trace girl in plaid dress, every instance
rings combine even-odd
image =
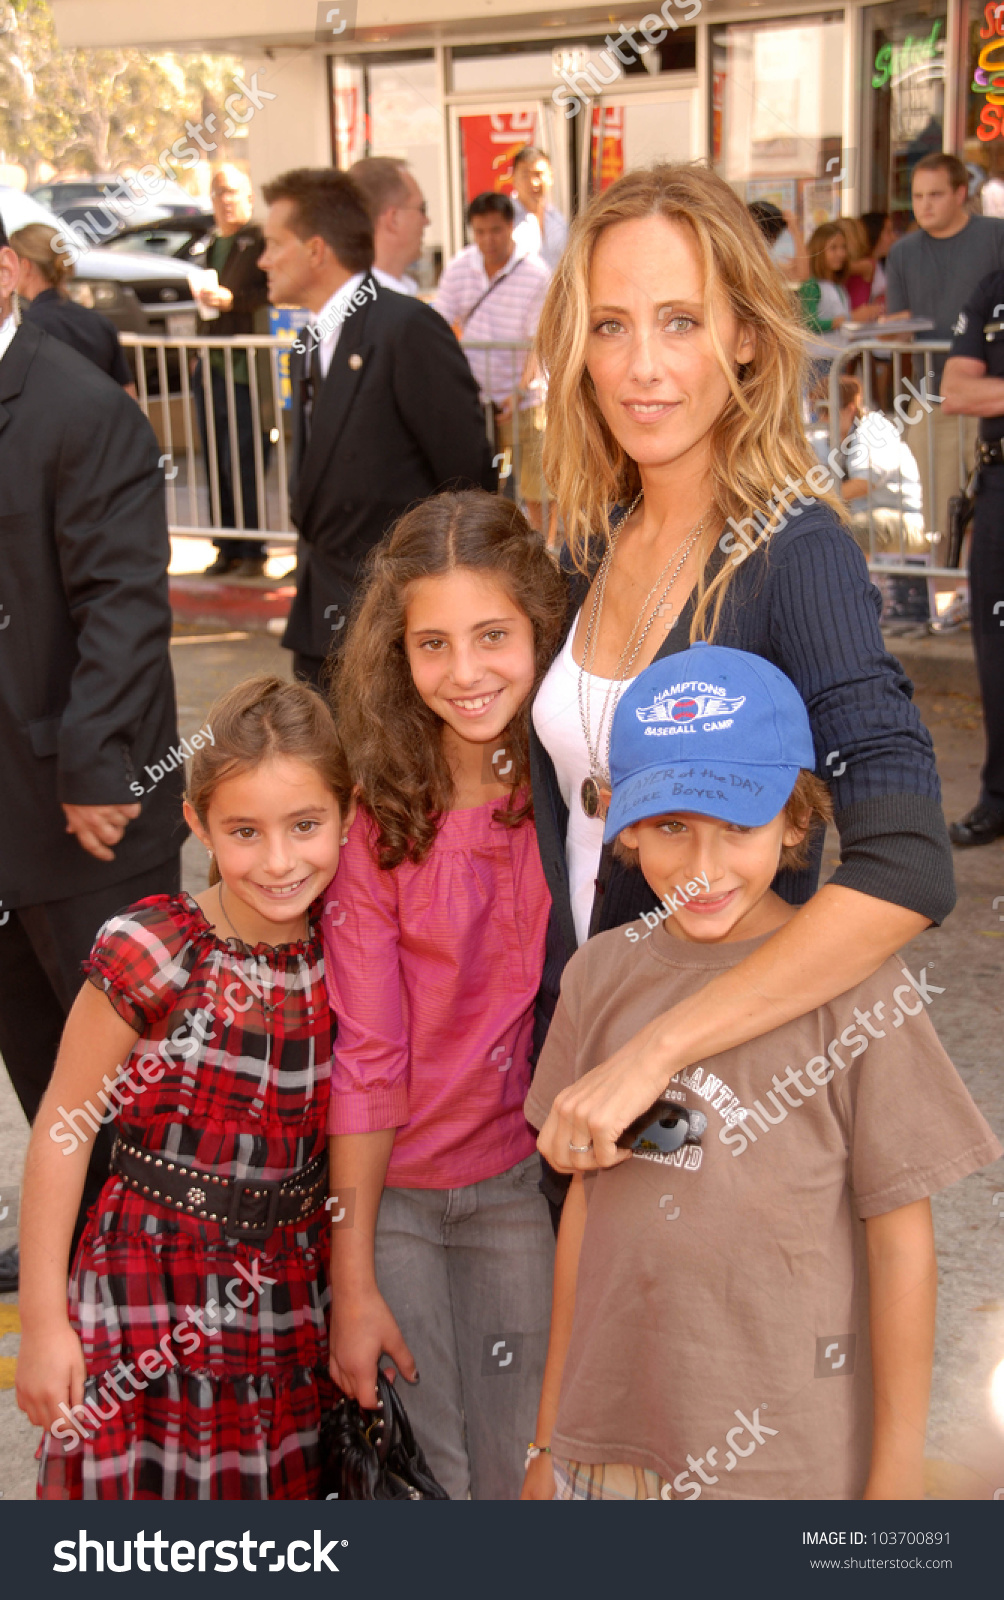
[[[211,885],[202,895],[151,896],[108,920],[97,936],[33,1133],[25,1176],[18,1404],[46,1432],[40,1450],[40,1499],[311,1499],[317,1494],[319,1422],[334,1393],[327,1370],[328,1243],[325,1138],[332,1028],[323,979],[319,900],[333,873],[354,806],[340,746],[327,707],[308,687],[261,676],[234,687],[215,704],[191,764],[185,818],[211,853]],[[111,1118],[118,1118],[111,1172],[84,1232],[66,1292],[67,1255],[92,1137]]]

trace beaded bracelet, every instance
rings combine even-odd
[[[537,1444],[531,1441],[528,1447],[525,1462],[524,1471],[528,1470],[531,1462],[544,1453],[551,1454],[551,1447],[543,1444]]]

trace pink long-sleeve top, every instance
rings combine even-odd
[[[373,857],[373,820],[361,809],[341,853],[338,871],[325,896],[324,935],[326,985],[337,1026],[328,1127],[331,1135],[397,1129],[386,1181],[388,1186],[439,1189],[465,1186],[504,1172],[534,1151],[536,1139],[522,1112],[529,1085],[534,1003],[541,977],[550,900],[532,822],[513,830],[492,820],[498,801],[446,814],[426,860],[382,871]]]

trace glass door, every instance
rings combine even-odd
[[[554,179],[551,202],[568,217],[569,181],[566,143],[558,135],[556,108],[549,100],[533,98],[516,100],[509,99],[450,107],[451,144],[453,251],[461,249],[466,239],[464,217],[470,201],[485,190],[512,194],[512,161],[519,150],[528,144],[540,147],[549,159]]]
[[[623,172],[660,161],[689,162],[699,155],[700,125],[699,93],[695,86],[646,92],[614,93],[595,98],[577,119],[580,205],[593,195],[607,189]]]

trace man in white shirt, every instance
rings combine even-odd
[[[538,255],[526,253],[515,245],[513,207],[507,195],[486,191],[470,203],[467,220],[475,242],[461,250],[445,268],[432,305],[451,325],[463,344],[486,341],[503,343],[530,341],[534,336],[551,274]],[[514,400],[517,413],[518,493],[534,526],[540,528],[543,495],[542,452],[544,416],[542,379],[536,374],[528,351],[464,349],[485,407],[494,417],[496,447],[512,460]]]
[[[374,240],[373,275],[382,286],[397,292],[414,295],[419,285],[406,271],[421,255],[424,231],[429,222],[427,203],[418,184],[405,161],[387,157],[365,157],[354,163],[348,173],[361,191],[373,224]]]
[[[539,255],[553,272],[563,251],[567,239],[568,227],[564,216],[550,201],[553,178],[551,166],[543,151],[533,146],[525,146],[515,156],[513,164],[513,200],[515,219],[514,239],[517,247],[526,253]]]

